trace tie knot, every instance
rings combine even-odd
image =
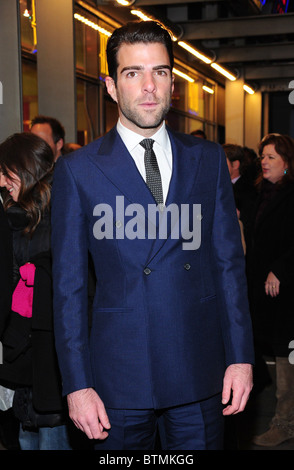
[[[154,142],[154,140],[152,139],[145,139],[141,141],[140,144],[145,150],[149,150],[152,149]]]

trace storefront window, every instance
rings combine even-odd
[[[23,127],[24,131],[29,131],[30,127],[31,120],[38,114],[38,92],[37,75],[36,64],[29,61],[23,59],[22,64],[22,76],[23,98]]]
[[[107,75],[106,46],[107,40],[113,29],[112,27],[97,17],[82,9],[77,7],[75,11],[75,37],[76,59],[77,87],[77,117],[78,139],[80,144],[83,145],[97,138],[104,133],[105,129],[109,129],[114,115],[117,115],[113,112],[107,112],[110,106],[105,95],[104,77]]]
[[[99,78],[99,34],[93,28],[88,26],[84,23],[76,19],[75,22],[75,30],[76,52],[76,66],[77,70],[95,78]],[[93,22],[94,19],[91,15],[91,20],[89,17],[90,15],[87,15],[87,19]]]
[[[32,53],[36,53],[37,42],[36,23],[34,1],[30,0],[19,0],[20,16],[21,38],[21,46],[23,50]]]

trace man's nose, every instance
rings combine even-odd
[[[156,89],[156,84],[155,79],[152,73],[146,73],[144,77],[144,80],[143,89],[150,93],[154,92]]]

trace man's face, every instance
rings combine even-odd
[[[239,168],[240,166],[240,162],[237,160],[236,160],[232,162],[227,158],[226,158],[229,171],[231,179],[232,180],[240,176]]]
[[[61,153],[61,149],[63,146],[63,140],[61,139],[56,143],[55,143],[53,138],[51,126],[47,123],[43,123],[41,124],[39,123],[32,126],[31,131],[33,134],[37,135],[44,140],[45,140],[52,150],[54,155],[54,160],[57,160]]]
[[[160,127],[170,107],[172,93],[174,88],[173,84],[173,80],[168,53],[164,45],[160,43],[139,43],[135,44],[123,44],[118,51],[117,85],[110,77],[107,77],[106,84],[108,92],[118,105],[119,114],[122,124],[128,128],[147,137],[154,134],[156,130]]]

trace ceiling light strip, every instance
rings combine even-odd
[[[199,51],[192,47],[188,44],[182,41],[179,41],[178,44],[180,46],[207,64],[211,64],[212,60],[203,54],[199,52]]]
[[[213,89],[208,87],[209,86],[203,85],[202,88],[203,90],[211,94],[214,94],[214,90]]]
[[[220,73],[230,80],[233,81],[234,81],[238,78],[231,73],[222,67],[218,64],[214,62],[210,64],[212,68],[213,68]]]
[[[108,37],[110,37],[112,33],[104,28],[103,28],[99,26],[95,23],[89,20],[83,16],[77,13],[75,13],[74,16],[75,19],[85,24],[95,30],[104,35]]]
[[[255,92],[256,91],[249,86],[245,84],[244,83],[243,88],[243,89],[249,94],[253,95]]]
[[[176,42],[177,40],[172,31],[163,24],[162,22],[147,15],[140,10],[131,10],[130,13],[134,15],[139,17],[141,20],[146,21],[156,21],[164,28],[168,31],[173,41]]]
[[[190,77],[186,74],[182,72],[175,68],[173,68],[173,73],[181,77],[187,81],[191,83],[194,83],[195,81],[194,79]]]

